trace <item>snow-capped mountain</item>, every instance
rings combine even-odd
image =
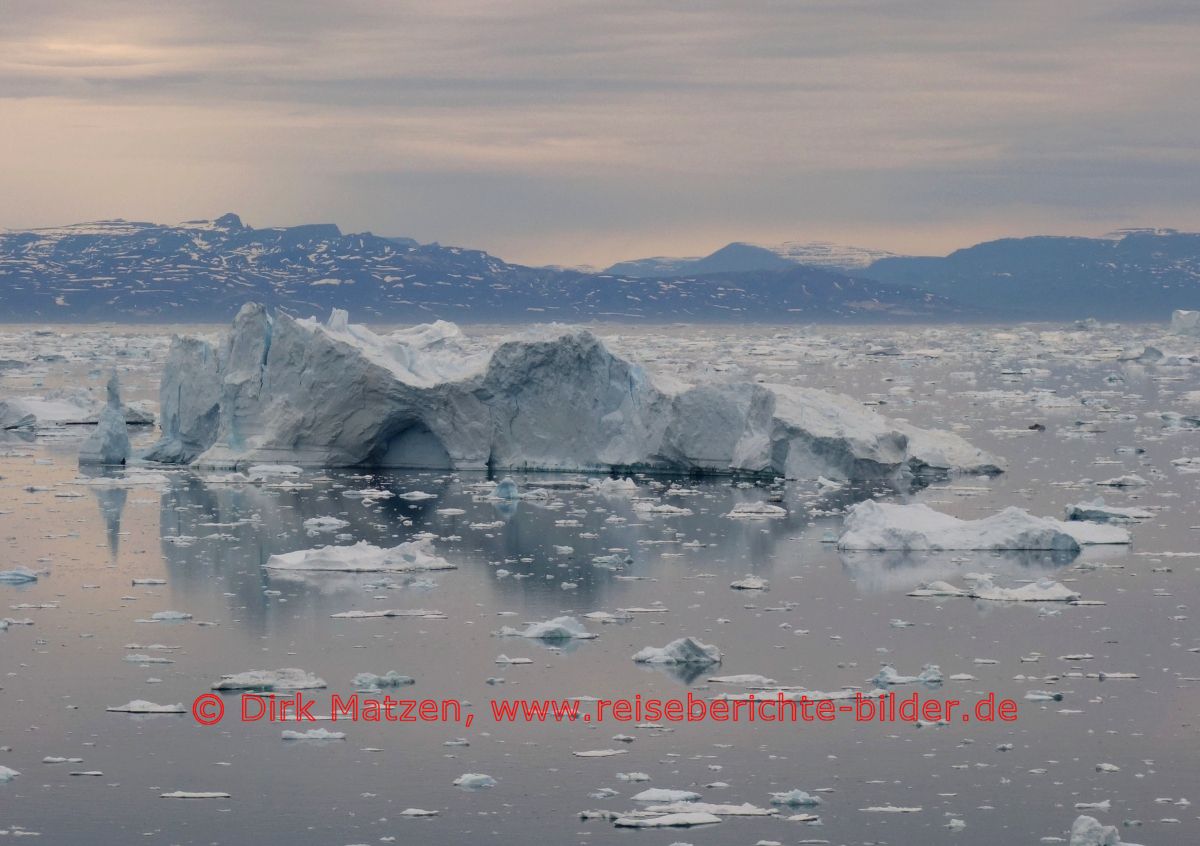
[[[0,234],[0,315],[9,320],[51,322],[81,320],[180,322],[229,319],[245,301],[260,301],[300,315],[325,315],[332,307],[347,308],[366,321],[417,322],[437,318],[476,322],[524,320],[752,320],[777,322],[831,320],[942,319],[972,315],[942,297],[799,265],[776,256],[774,266],[747,271],[731,256],[710,263],[710,275],[666,273],[654,278],[513,265],[484,252],[365,233],[345,234],[333,223],[279,228],[252,228],[229,213],[212,221],[191,221],[175,226],[117,220]]]
[[[781,270],[796,265],[840,271],[859,271],[879,259],[892,256],[889,252],[818,241],[812,242],[791,241],[776,245],[764,245],[745,242],[733,242],[706,256],[700,257],[654,257],[617,263],[605,271],[609,273],[638,277],[646,277],[768,270]]]

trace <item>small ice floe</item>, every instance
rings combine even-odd
[[[401,493],[396,496],[401,499],[412,502],[424,501],[437,498],[437,495],[418,490]]]
[[[694,512],[690,509],[659,502],[654,500],[638,499],[632,503],[633,509],[640,514],[659,516],[691,516]]]
[[[1010,507],[992,516],[974,520],[964,520],[934,510],[923,504],[902,505],[868,500],[848,508],[843,531],[838,540],[838,548],[844,550],[892,550],[915,551],[970,550],[1027,550],[1078,551],[1084,544],[1124,544],[1130,542],[1129,534],[1122,528],[1094,524],[1074,523],[1036,517],[1019,508]]]
[[[601,749],[597,750],[573,751],[573,756],[583,758],[599,758],[610,757],[618,755],[626,754],[629,750],[619,749]]]
[[[712,684],[719,684],[737,686],[749,688],[768,688],[777,685],[776,680],[755,674],[736,674],[734,675],[708,677],[707,681]]]
[[[982,578],[969,588],[959,588],[943,581],[935,581],[927,583],[908,593],[910,597],[963,597],[994,601],[1025,602],[1074,602],[1079,600],[1079,594],[1050,579],[1043,579],[1015,588],[1002,588],[995,586],[990,578]]]
[[[285,730],[281,731],[281,739],[285,740],[300,741],[325,741],[344,740],[346,737],[345,733],[332,731],[322,728],[314,728],[303,731]]]
[[[431,817],[439,815],[440,812],[436,810],[430,810],[415,808],[407,808],[399,813],[400,816],[412,818]]]
[[[915,676],[902,676],[890,665],[883,666],[876,675],[868,680],[878,687],[912,684],[941,685],[943,681],[943,676],[938,664],[926,664],[920,674]]]
[[[165,610],[153,613],[148,620],[140,620],[137,622],[180,622],[194,619],[191,613],[172,610]]]
[[[161,705],[145,700],[133,700],[123,705],[106,707],[107,712],[138,714],[182,714],[187,712],[182,704]]]
[[[708,813],[719,817],[730,816],[774,816],[779,813],[777,809],[758,807],[748,802],[740,804],[728,804],[710,803],[697,801],[676,802],[645,807],[644,812],[650,814],[695,813]]]
[[[284,668],[276,670],[254,670],[222,676],[221,680],[211,686],[213,690],[234,690],[265,691],[299,690],[322,688],[327,686],[324,680],[302,669],[296,668]]]
[[[355,675],[352,681],[353,685],[358,688],[372,688],[379,689],[413,685],[416,681],[411,677],[393,670],[381,675],[365,672]]]
[[[1111,800],[1106,800],[1096,802],[1079,802],[1074,804],[1074,808],[1078,810],[1094,810],[1107,811],[1111,809]]]
[[[479,773],[464,773],[454,780],[453,785],[465,790],[473,790],[491,788],[497,786],[497,781],[492,777],[488,775]]]
[[[1097,498],[1091,502],[1087,502],[1066,506],[1066,520],[1071,521],[1086,521],[1099,522],[1122,521],[1137,521],[1153,518],[1153,513],[1146,509],[1140,508],[1126,508],[1106,505],[1103,498]]]
[[[632,801],[650,803],[692,802],[702,799],[701,794],[692,791],[664,788],[649,788],[631,797]]]
[[[617,773],[616,778],[621,781],[631,782],[633,783],[650,781],[652,779],[648,774],[640,772],[631,772],[627,773]]]
[[[125,662],[142,664],[170,664],[175,663],[173,659],[160,656],[152,656],[138,653],[127,655],[122,657]]]
[[[588,479],[589,489],[600,495],[613,497],[620,496],[632,496],[637,494],[638,488],[636,482],[631,478],[620,478]]]
[[[492,500],[509,501],[520,499],[520,492],[517,483],[510,477],[505,477],[492,489],[487,498]]]
[[[502,627],[497,634],[504,637],[519,637],[546,640],[591,639],[598,636],[588,631],[580,621],[574,617],[565,615],[547,621],[528,624],[526,628],[521,630],[509,626]]]
[[[631,657],[635,662],[642,663],[668,665],[683,665],[706,666],[721,663],[722,657],[720,650],[715,645],[706,645],[689,636],[672,641],[664,647],[645,647]]]
[[[785,792],[777,792],[771,793],[771,804],[782,805],[792,807],[814,807],[822,804],[822,800],[818,797],[799,789],[795,789]]]
[[[279,464],[264,464],[251,465],[246,472],[247,479],[252,482],[260,482],[276,478],[293,478],[302,475],[303,469],[295,465]]]
[[[24,584],[38,581],[38,574],[34,571],[23,567],[0,571],[0,583],[9,584]]]
[[[889,805],[884,806],[872,806],[858,809],[862,812],[873,813],[892,813],[896,814],[905,813],[917,813],[923,811],[922,807],[908,807]]]
[[[42,763],[49,764],[74,763],[81,763],[84,759],[77,757],[46,756],[42,759]]]
[[[22,774],[16,770],[0,764],[0,783],[9,782]]]
[[[389,548],[380,548],[365,541],[349,546],[327,546],[271,556],[264,565],[268,570],[299,572],[412,572],[456,569],[456,565],[435,554],[429,540],[414,540]]]
[[[420,608],[416,609],[390,609],[368,610],[352,610],[331,614],[330,617],[334,619],[372,619],[406,617],[417,617],[427,619],[444,619],[445,615],[439,611]]]
[[[133,578],[131,582],[133,586],[157,586],[166,585],[167,583],[166,579],[152,578]]]
[[[527,665],[533,663],[532,659],[521,657],[512,657],[502,654],[496,658],[494,663],[504,665]]]
[[[304,520],[302,525],[306,532],[313,534],[335,531],[349,526],[350,522],[342,519],[330,516],[323,516]]]
[[[225,792],[209,791],[187,791],[180,790],[161,794],[160,798],[174,799],[193,800],[227,799],[231,798],[231,794]]]
[[[1096,485],[1100,486],[1121,488],[1126,487],[1139,487],[1148,486],[1149,482],[1142,477],[1136,474],[1129,474],[1097,482]]]
[[[760,591],[769,589],[769,582],[765,579],[748,573],[744,578],[730,583],[731,588],[737,590]]]
[[[761,501],[746,503],[738,503],[724,516],[733,519],[775,519],[787,517],[788,511],[783,507]]]
[[[614,822],[615,827],[634,828],[652,828],[691,827],[721,823],[721,818],[713,814],[693,811],[651,816],[643,816],[631,815],[618,817]]]

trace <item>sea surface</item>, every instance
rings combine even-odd
[[[46,844],[270,844],[337,846],[384,843],[565,844],[1034,844],[1063,838],[1080,812],[1120,827],[1124,842],[1171,846],[1200,843],[1200,474],[1175,461],[1200,456],[1200,433],[1168,415],[1200,410],[1200,365],[1122,362],[1150,344],[1168,353],[1195,354],[1198,341],[1169,335],[1163,326],[1084,325],[996,327],[595,327],[615,349],[680,378],[781,381],[844,392],[890,416],[957,432],[1009,461],[1004,475],[834,488],[809,478],[777,484],[755,480],[637,477],[638,493],[689,511],[670,517],[635,510],[632,496],[601,496],[579,475],[515,475],[522,492],[549,485],[546,497],[502,504],[488,499],[489,479],[467,473],[307,470],[288,485],[232,484],[183,468],[81,473],[75,458],[88,426],[49,427],[34,434],[0,433],[0,567],[38,570],[36,583],[0,586],[0,618],[19,620],[0,633],[0,764],[21,774],[0,786],[0,841],[25,833]],[[488,700],[527,697],[708,697],[745,690],[707,681],[712,675],[761,674],[786,685],[825,691],[861,688],[887,663],[906,676],[938,664],[944,684],[896,687],[971,702],[992,694],[1019,703],[1015,722],[744,724],[495,723]],[[1014,505],[1047,517],[1100,495],[1111,505],[1146,507],[1154,516],[1129,525],[1134,543],[1077,555],[839,553],[834,543],[846,507],[864,498],[923,503],[961,517],[981,517]],[[328,682],[313,698],[353,694],[355,674],[397,671],[416,680],[393,696],[464,700],[474,724],[315,723],[346,736],[343,741],[285,741],[281,731],[312,726],[239,721],[235,693],[219,726],[200,726],[190,713],[137,716],[105,711],[136,699],[189,706],[226,673],[296,666]],[[115,366],[127,400],[154,401],[171,331],[141,327],[40,327],[0,326],[0,399],[100,387]],[[389,547],[423,534],[455,569],[424,573],[279,575],[263,567],[272,554],[360,541]],[[736,817],[691,830],[627,831],[581,811],[635,811],[634,794],[649,787],[696,791],[708,802],[776,807],[778,816]],[[1097,604],[1003,603],[906,595],[934,578],[963,586],[967,574],[990,573],[1009,587],[1050,576]],[[502,627],[624,608],[646,609],[617,624],[583,620],[595,639],[553,643],[496,635]],[[686,636],[720,647],[721,666],[688,673],[634,663],[633,653]],[[730,519],[734,504],[770,500],[788,509],[783,519]],[[799,788],[822,798],[813,809],[771,806],[771,794]],[[344,620],[335,613],[424,609],[424,616]],[[496,786],[472,791],[452,786],[462,773],[490,774]],[[308,533],[303,521],[328,515],[349,523],[335,532]],[[160,798],[170,791],[219,791],[230,798],[194,800]],[[749,573],[769,582],[762,592],[730,589]],[[181,622],[138,622],[167,609],[192,615]],[[1147,484],[1113,489],[1096,482],[1137,475]],[[469,327],[482,346],[506,328]],[[368,487],[397,494],[385,500],[354,495]],[[1029,691],[1061,693],[1061,701],[1026,700]],[[785,819],[799,812],[820,816],[816,824]],[[577,752],[616,749],[612,757],[578,757]],[[155,439],[153,427],[140,427],[139,447]],[[398,496],[416,490],[434,495],[416,503]],[[623,781],[617,773],[646,773],[649,782]],[[402,815],[410,807],[439,813],[419,819]],[[497,664],[501,654],[533,663]],[[172,663],[128,661],[142,654]]]

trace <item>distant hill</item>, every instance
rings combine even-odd
[[[1200,308],[1200,234],[1160,230],[1125,230],[1104,238],[1056,237],[1043,236],[995,240],[957,251],[945,257],[890,257],[875,261],[861,274],[880,281],[916,287],[949,297],[964,304],[987,309],[1003,309],[1023,319],[1072,319],[1086,317],[1121,320],[1166,320],[1174,308]]]
[[[606,269],[606,273],[636,277],[656,277],[767,270],[784,270],[798,265],[841,271],[857,271],[868,266],[874,261],[892,255],[884,251],[844,246],[826,242],[805,242],[793,241],[774,246],[759,245],[743,242],[733,242],[707,256],[684,258],[658,257],[621,262]]]
[[[901,285],[870,281],[777,259],[769,267],[745,271],[736,259],[740,249],[706,265],[707,275],[671,274],[650,278],[513,265],[484,252],[364,233],[344,235],[335,224],[318,224],[281,228],[252,228],[231,213],[210,221],[191,221],[175,226],[118,220],[0,234],[0,320],[30,322],[117,321],[173,322],[226,321],[248,300],[261,301],[299,315],[325,315],[332,307],[348,308],[357,321],[418,322],[438,318],[467,322],[619,320],[791,322],[978,319],[982,312]]]

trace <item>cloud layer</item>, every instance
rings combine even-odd
[[[540,0],[321,1],[7,0],[0,22],[0,226],[23,227],[115,216],[172,221],[236,210],[256,226],[330,220],[345,227],[483,247],[512,260],[603,263],[650,253],[702,253],[729,241],[826,238],[905,251],[942,251],[991,236],[1039,231],[1097,233],[1128,224],[1199,228],[1200,135],[1200,5],[1188,0],[1056,0],[965,3],[960,0],[677,0],[670,2]]]

